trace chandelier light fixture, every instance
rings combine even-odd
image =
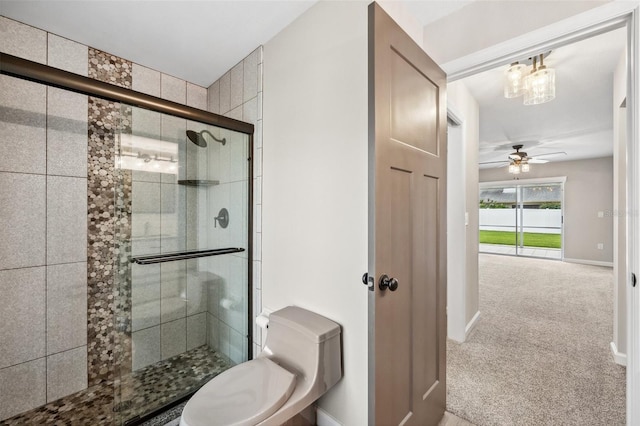
[[[531,58],[532,62],[532,66],[531,71],[527,74],[527,65],[516,62],[511,64],[505,72],[504,87],[504,94],[505,98],[513,98],[524,95],[524,105],[535,105],[544,103],[555,99],[555,70],[544,65],[544,59],[549,53],[537,55]],[[540,65],[538,66],[537,61],[539,57]]]

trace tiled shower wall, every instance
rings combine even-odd
[[[0,108],[3,118],[0,124],[0,261],[0,381],[0,420],[41,405],[113,377],[112,362],[119,336],[114,331],[114,304],[109,298],[118,296],[112,280],[113,255],[86,244],[110,242],[116,232],[106,221],[90,219],[98,211],[104,220],[110,213],[107,197],[94,206],[98,194],[90,178],[108,175],[113,153],[96,145],[93,156],[87,129],[98,121],[93,108],[103,108],[84,96],[0,75]],[[89,56],[89,47],[0,16],[0,51],[84,75],[102,68],[107,71],[103,76],[89,75],[109,82],[116,72],[115,80],[138,91],[215,112],[223,105],[213,92],[193,84],[98,51]],[[165,342],[173,342],[176,347],[140,349],[140,354],[151,358],[133,360],[134,367],[151,362],[170,353],[178,353],[205,341],[202,329],[207,313],[185,307],[185,315],[149,326],[155,337],[165,332]],[[245,101],[245,84],[243,79],[242,102],[225,114],[256,123],[255,152],[255,203],[260,204],[261,120],[261,94]],[[258,295],[260,286],[260,238],[255,236],[254,284]],[[256,72],[260,70],[261,52],[246,59],[256,62]],[[255,211],[256,231],[260,232],[260,208]],[[145,344],[134,331],[133,340],[142,348]],[[104,107],[113,112],[120,107],[116,104]],[[106,184],[107,191],[113,192],[112,180]],[[256,82],[257,93],[261,92],[260,77]],[[125,77],[117,65],[128,69]],[[98,178],[97,184],[101,186],[108,180]],[[182,333],[181,339],[172,339],[177,333]],[[136,115],[131,118],[135,131]]]
[[[261,288],[262,194],[262,143],[263,47],[260,46],[221,77],[208,88],[208,111],[253,124],[255,125],[254,144],[252,156],[254,164],[253,177],[253,278],[253,317],[259,315],[262,309],[261,296]],[[228,348],[230,357],[233,361],[239,350],[237,343],[237,333],[242,332],[241,327],[237,327],[227,319],[232,317],[222,303],[209,303],[207,318],[210,330],[218,330],[217,336],[209,332],[208,343],[212,348]],[[262,330],[254,324],[252,340],[254,357],[260,352],[262,345]],[[210,295],[211,299],[218,298],[218,302],[222,299],[220,294]]]
[[[77,94],[6,76],[0,76],[0,107],[3,117],[0,127],[0,295],[0,420],[85,388],[88,382],[87,353],[87,96]],[[88,72],[87,47],[4,18],[0,18],[0,51],[84,75]]]

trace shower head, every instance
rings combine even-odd
[[[207,147],[207,141],[204,139],[203,134],[207,134],[214,140],[224,145],[226,144],[226,138],[219,139],[212,134],[212,133],[207,130],[203,130],[200,132],[196,132],[192,130],[186,130],[186,134],[190,141],[197,145],[201,147]]]

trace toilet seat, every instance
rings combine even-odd
[[[254,426],[273,414],[289,399],[296,385],[296,376],[269,359],[263,357],[236,366],[222,373],[206,384],[189,400],[184,410],[180,424],[184,426]]]

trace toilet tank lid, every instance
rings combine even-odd
[[[290,306],[271,313],[269,319],[269,323],[277,323],[296,330],[304,335],[316,343],[322,342],[339,334],[341,330],[338,324],[320,315],[302,308],[294,306]]]

